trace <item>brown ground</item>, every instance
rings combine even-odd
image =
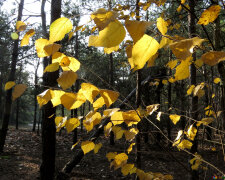
[[[0,154],[0,180],[18,180],[22,179],[28,180],[39,179],[39,168],[41,161],[41,137],[34,133],[28,130],[21,130],[9,129],[4,153]],[[69,175],[69,179],[73,180],[78,179],[133,179],[135,175],[131,175],[124,177],[119,170],[115,170],[109,168],[110,163],[108,161],[105,156],[107,152],[123,151],[128,145],[122,140],[117,141],[115,146],[113,147],[109,145],[109,139],[103,138],[98,141],[103,142],[103,147],[96,156],[92,151],[86,155],[78,165],[74,168],[73,172]],[[156,172],[160,172],[164,174],[170,174],[174,176],[174,179],[180,180],[181,179],[188,179],[188,174],[184,167],[180,163],[184,164],[185,168],[187,166],[188,156],[186,153],[176,150],[176,148],[169,149],[160,147],[155,145],[150,144],[142,147],[142,169],[146,171]],[[71,157],[75,154],[77,150],[73,151],[70,150],[72,143],[72,134],[67,135],[64,131],[60,137],[57,133],[57,142],[56,173],[60,171],[60,170]],[[222,151],[217,148],[217,151],[210,151],[211,146],[208,143],[207,147],[201,148],[199,153],[207,160],[217,167],[225,172],[225,164],[223,161]],[[202,165],[208,169],[206,170],[200,169],[200,179],[211,179],[214,174],[220,175],[217,171],[205,164]],[[129,161],[130,163],[134,162],[134,153],[129,154]],[[160,143],[164,146],[165,142]]]

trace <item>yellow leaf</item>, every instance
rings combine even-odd
[[[134,164],[124,164],[126,165],[122,166],[121,171],[124,176],[128,175],[133,168],[134,168]]]
[[[81,143],[81,149],[83,150],[84,154],[86,154],[94,149],[95,145],[92,141],[85,141]]]
[[[194,62],[194,63],[197,68],[203,67],[202,66],[203,64],[203,60],[201,59],[199,59]]]
[[[187,91],[187,95],[191,95],[195,87],[195,85],[191,85]]]
[[[53,72],[58,70],[59,68],[59,63],[57,62],[55,63],[53,63],[49,65],[45,68],[44,73],[47,72]]]
[[[129,111],[123,112],[123,118],[125,122],[128,126],[132,126],[134,124],[138,124],[139,120],[140,122],[141,120],[136,111],[135,110],[131,110]]]
[[[82,83],[81,86],[82,91],[87,100],[91,102],[92,105],[95,98],[99,93],[100,90],[95,86],[89,83]]]
[[[163,179],[168,180],[173,180],[174,179],[172,175],[166,174],[168,175],[164,175],[163,178]]]
[[[65,92],[64,91],[58,90],[51,90],[52,93],[53,91],[54,96],[49,98],[51,99],[51,101],[53,105],[53,107],[54,107],[61,104],[61,99],[60,99],[63,94],[64,96]]]
[[[114,131],[115,139],[117,140],[121,139],[123,137],[124,131],[121,127],[117,126],[113,126],[112,129],[113,133]]]
[[[107,156],[108,161],[110,161],[115,158],[115,157],[117,154],[117,152],[110,152],[106,154],[106,158]]]
[[[71,149],[72,151],[80,141],[80,138],[79,141],[72,146]]]
[[[212,151],[216,151],[216,148],[214,147],[211,148]]]
[[[203,41],[206,41],[203,39],[201,39],[197,37],[195,37],[190,39],[186,39],[170,44],[170,47],[174,55],[178,58],[184,60],[190,56],[191,56],[193,52],[193,48],[196,46],[200,46]]]
[[[45,57],[49,55],[47,53],[44,49],[45,46],[50,44],[48,40],[47,39],[43,39],[41,38],[37,40],[36,39],[35,44],[36,50],[39,58]]]
[[[55,117],[55,123],[57,127],[63,119],[64,118],[60,116],[56,116],[58,117]]]
[[[104,134],[106,137],[109,136],[110,133],[112,129],[112,123],[110,122],[105,126],[104,127]]]
[[[167,85],[168,83],[168,81],[166,80],[162,80],[162,84]]]
[[[124,164],[126,164],[128,157],[125,153],[121,153],[117,155],[116,155],[114,159],[115,165],[116,166],[120,166]]]
[[[118,92],[105,89],[101,89],[100,91],[100,95],[104,98],[104,101],[107,107],[108,107],[118,99],[119,95],[119,94]]]
[[[117,46],[122,42],[125,37],[126,33],[126,32],[122,24],[117,20],[116,21],[110,22],[107,27],[102,30],[99,32],[99,36],[90,36],[89,38],[89,42],[88,46],[102,47],[109,48]]]
[[[176,124],[180,119],[181,116],[174,114],[173,114],[169,116],[172,122],[176,125]]]
[[[50,26],[50,35],[49,39],[51,43],[62,40],[65,36],[65,35],[71,31],[73,27],[71,22],[68,18],[62,17],[58,19],[53,22]]]
[[[59,52],[55,52],[52,56],[52,63],[54,63],[58,62],[60,64],[63,58],[66,57],[63,53]]]
[[[195,157],[189,161],[191,165],[192,170],[198,170],[199,166],[202,164],[201,160],[201,156],[196,153],[195,152]]]
[[[157,115],[156,119],[159,121],[160,121],[161,116],[162,112],[158,112]]]
[[[178,60],[171,60],[173,61],[169,61],[166,65],[167,66],[171,69],[175,68],[178,62]]]
[[[122,124],[124,121],[123,116],[123,112],[119,111],[121,112],[116,112],[111,116],[111,120],[114,126],[115,125]]]
[[[29,44],[29,40],[31,36],[32,37],[35,33],[34,29],[31,29],[27,32],[26,33],[21,41],[21,46],[25,46]]]
[[[204,118],[200,121],[198,121],[196,125],[199,126],[202,124],[205,125],[207,125],[213,122],[214,120],[214,118],[210,117],[206,118]]]
[[[188,138],[193,141],[197,133],[197,129],[193,126],[193,123],[188,129],[187,134]]]
[[[182,6],[180,4],[178,8],[177,9],[178,14],[182,9]]]
[[[110,117],[116,112],[120,110],[120,108],[115,108],[111,109],[107,109],[103,111],[103,117],[101,118],[105,118]]]
[[[94,21],[96,25],[99,29],[99,30],[103,30],[106,26],[107,27],[110,22],[115,21],[119,14],[117,12],[113,11],[108,11],[103,8],[98,9],[96,12],[95,12],[91,14],[91,17]]]
[[[80,63],[77,59],[72,57],[68,57],[68,58],[70,61],[69,67],[68,65],[69,70],[73,70],[71,71],[75,72],[80,69]]]
[[[160,104],[152,104],[154,105],[150,105],[146,107],[147,113],[149,115],[150,115],[154,112],[159,108]]]
[[[94,148],[94,152],[96,155],[102,146],[102,143],[98,143],[100,144],[96,144]]]
[[[159,43],[153,38],[145,34],[146,35],[143,35],[141,39],[133,46],[132,53],[132,58],[134,65],[134,69],[142,69],[147,61],[153,56],[157,53],[159,47]]]
[[[159,45],[159,49],[160,49],[166,46],[167,48],[169,44],[170,45],[172,42],[173,44],[173,40],[172,40],[168,38],[163,36],[161,40]]]
[[[135,21],[137,20],[132,21],[127,19],[125,22],[125,26],[127,30],[132,38],[134,42],[134,44],[139,40],[140,40],[145,33],[146,29],[151,25],[153,24],[151,22],[143,21]]]
[[[136,169],[136,173],[139,179],[142,180],[147,180],[147,175],[148,174],[144,172],[144,171],[140,169]],[[150,180],[154,178],[155,177],[151,177],[149,178],[148,179]]]
[[[108,54],[112,54],[111,53],[118,50],[119,49],[119,45],[114,47],[108,48],[104,48],[104,53]]]
[[[205,93],[203,89],[205,85],[206,84],[202,83],[198,85],[194,88],[193,94],[194,96],[198,96],[198,98],[202,98],[200,97],[204,96]]]
[[[101,114],[99,112],[91,111],[86,115],[86,118],[83,122],[85,127],[87,131],[91,131],[95,125],[99,124],[101,121]]]
[[[19,37],[19,36],[16,32],[12,32],[14,33],[11,33],[11,37],[13,40],[17,40]]]
[[[124,132],[125,138],[127,141],[132,141],[138,133],[139,132],[137,128],[133,128],[129,130],[127,130]]]
[[[61,99],[61,102],[64,107],[69,110],[79,108],[86,100],[86,99],[82,93],[78,91],[78,93],[66,93],[63,95],[62,95],[60,99]]]
[[[221,79],[219,78],[215,78],[214,81],[215,84],[217,84],[221,82]]]
[[[17,21],[16,24],[16,30],[19,32],[24,31],[26,29],[27,25],[22,21]]]
[[[205,10],[201,15],[200,20],[199,18],[198,24],[201,24],[205,25],[209,24],[209,23],[214,21],[218,16],[221,10],[221,7],[218,5],[212,5],[212,6]]]
[[[65,67],[66,67],[70,65],[70,61],[68,57],[66,56],[62,58],[60,62],[60,66]],[[54,54],[55,54],[55,53],[54,52]]]
[[[59,132],[61,128],[65,126],[67,121],[67,117],[60,117],[56,119],[55,118],[55,123],[58,123],[56,130],[56,132]]]
[[[105,101],[103,97],[99,97],[93,104],[93,107],[95,111],[100,108],[105,104]]]
[[[65,125],[67,130],[67,133],[70,133],[71,132],[80,125],[80,120],[76,118],[71,118],[68,120],[67,121]]]
[[[12,95],[13,101],[22,95],[25,91],[27,87],[25,84],[17,84],[14,88]]]
[[[186,140],[182,140],[178,145],[177,147],[180,149],[186,149],[184,148],[188,149],[191,149],[192,145],[192,143],[190,141]]]
[[[203,54],[201,58],[205,64],[212,66],[213,66],[219,63],[220,62],[225,60],[225,52],[219,51],[210,51],[212,52],[208,52],[204,54]]]
[[[48,89],[46,90],[40,94],[38,95],[37,96],[37,100],[40,107],[40,108],[44,105],[48,103],[54,96],[54,92],[52,90]]]
[[[159,31],[160,31],[162,35],[165,35],[167,32],[167,27],[168,25],[166,21],[161,17],[160,16],[157,20],[157,27]]]
[[[181,62],[176,68],[176,72],[174,76],[175,78],[175,80],[182,80],[188,78],[190,75],[190,71],[189,67],[191,63],[192,57],[190,57],[185,60],[181,61]]]
[[[131,143],[127,150],[128,154],[132,151],[133,147],[135,144],[136,143]]]
[[[58,52],[61,47],[61,45],[54,43],[53,44],[49,44],[45,46],[44,45],[44,50],[48,57],[49,56],[50,56],[55,53]]]
[[[8,81],[5,85],[5,91],[10,89],[17,84],[13,81]]]
[[[71,71],[64,71],[57,80],[58,84],[64,89],[62,90],[65,90],[69,88],[74,84],[77,79],[77,74],[75,72]]]

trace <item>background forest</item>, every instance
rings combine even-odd
[[[137,178],[142,179],[225,179],[225,137],[225,70],[224,66],[225,54],[225,27],[224,14],[225,3],[221,0],[186,0],[115,1],[111,0],[103,1],[81,1],[53,0],[31,1],[23,0],[13,2],[8,10],[3,9],[8,2],[3,0],[0,5],[0,105],[0,179],[25,179],[36,179],[133,179]],[[39,7],[39,13],[33,13],[31,9],[26,9],[30,4]]]

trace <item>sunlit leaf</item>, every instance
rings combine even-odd
[[[52,56],[52,63],[57,63],[55,62],[61,63],[62,60],[65,56],[66,58],[66,55],[60,52],[55,52]]]
[[[151,57],[150,58],[148,61],[147,67],[151,67],[155,65],[155,60],[158,56],[160,54],[157,53]]]
[[[174,55],[178,58],[184,60],[190,56],[191,56],[193,52],[193,48],[196,46],[200,46],[202,42],[206,41],[203,39],[197,38],[199,37],[195,37],[190,39],[186,39],[170,44],[170,47]]]
[[[109,54],[113,52],[118,50],[119,49],[119,45],[114,47],[108,48],[104,48],[104,53]]]
[[[198,121],[196,125],[199,126],[202,124],[205,125],[207,125],[213,122],[214,120],[214,118],[210,117],[206,117],[208,118],[204,118],[200,121]]]
[[[71,71],[64,71],[57,80],[58,84],[64,89],[62,90],[65,90],[69,88],[74,84],[77,79],[77,74],[75,72]]]
[[[173,61],[169,61],[166,65],[167,66],[171,69],[175,68],[178,62],[178,60],[171,60]]]
[[[63,94],[65,94],[65,92],[60,90],[50,90],[53,92],[54,96],[52,97],[53,96],[48,97],[50,98],[53,105],[53,107],[54,107],[61,104],[61,99],[60,99]]]
[[[192,143],[190,141],[186,140],[182,140],[178,145],[177,147],[180,149],[191,149],[192,145]]]
[[[225,52],[221,51],[211,51],[209,52],[208,52],[202,55],[201,59],[202,59],[204,63],[208,65],[213,66],[219,63],[220,62],[225,60]]]
[[[202,164],[201,159],[202,159],[201,156],[196,153],[195,152],[195,157],[189,161],[191,165],[191,169],[194,170],[198,170],[199,166]]]
[[[40,94],[38,95],[37,96],[37,100],[40,107],[41,107],[49,102],[54,96],[54,92],[52,90],[48,89],[46,90]]]
[[[53,22],[50,26],[50,35],[49,39],[51,43],[62,40],[65,36],[65,35],[71,31],[73,27],[71,22],[68,18],[62,17],[58,19]]]
[[[63,119],[63,117],[62,116],[59,116],[55,117],[55,123],[57,127]]]
[[[67,117],[60,117],[57,119],[55,119],[55,123],[57,123],[58,124],[56,130],[56,132],[59,132],[61,128],[65,126],[67,121]]]
[[[127,161],[128,157],[125,153],[121,153],[117,155],[116,155],[114,159],[115,165],[118,166],[125,164]]]
[[[195,87],[195,85],[191,85],[187,91],[187,95],[191,95]]]
[[[141,121],[141,120],[139,116],[135,110],[128,110],[130,111],[123,112],[123,118],[125,122],[128,126],[132,126],[134,124],[139,124],[137,123]]]
[[[44,45],[44,50],[48,57],[49,56],[50,56],[55,53],[58,52],[61,47],[61,45],[54,43],[53,44],[49,44],[45,46]]]
[[[127,150],[128,154],[132,151],[133,147],[135,144],[136,143],[131,143]]]
[[[160,31],[162,35],[165,35],[167,32],[167,27],[168,25],[166,21],[161,17],[160,16],[157,20],[157,27],[159,31]]]
[[[80,125],[80,120],[77,118],[71,118],[68,120],[67,121],[65,125],[68,133],[72,132],[72,131]]]
[[[154,112],[159,108],[160,104],[152,104],[154,105],[150,105],[146,107],[147,113],[149,115],[150,115]]]
[[[132,38],[134,42],[134,44],[140,39],[141,39],[143,35],[144,35],[147,28],[148,27],[153,24],[151,22],[143,21],[135,21],[137,20],[132,21],[130,20],[126,20],[125,22],[125,26],[127,30]]]
[[[27,25],[22,21],[17,21],[16,24],[16,30],[19,32],[24,31],[26,29]]]
[[[22,95],[25,91],[27,87],[27,85],[23,84],[17,84],[14,88],[12,95],[13,101]]]
[[[61,102],[65,108],[69,110],[79,108],[86,100],[86,99],[82,93],[80,92],[76,93],[66,93],[63,95],[62,95],[60,99],[61,99]]]
[[[200,18],[198,22],[198,24],[202,24],[205,25],[209,24],[209,23],[214,21],[218,16],[221,10],[221,9],[220,5],[213,5],[211,6],[202,13]]]
[[[138,133],[139,132],[137,128],[132,128],[129,130],[127,130],[124,132],[125,138],[127,141],[132,141]]]
[[[80,69],[80,63],[76,58],[70,57],[66,57],[68,58],[70,62],[68,67],[67,68],[65,67],[61,68],[64,70],[62,71],[68,71],[73,70],[71,71],[75,72]],[[61,62],[61,64],[63,60],[62,58]]]
[[[176,124],[180,119],[181,116],[174,114],[173,114],[169,116],[171,120],[173,123],[173,124],[177,125]]]
[[[116,112],[111,116],[111,120],[114,125],[116,125],[120,124],[124,122],[123,116],[123,112],[119,111],[121,112]]]
[[[94,151],[94,152],[96,155],[102,146],[102,143],[98,143],[100,144],[95,144]]]
[[[85,127],[87,131],[91,131],[95,125],[99,124],[101,121],[101,114],[99,112],[91,111],[86,115],[84,122],[83,120],[83,122]]]
[[[164,36],[163,36],[161,40],[159,45],[159,49],[166,47],[168,47],[168,45],[169,45],[174,42],[173,41],[173,40],[170,39]]]
[[[147,61],[153,56],[157,53],[159,47],[159,43],[153,38],[145,34],[133,47],[132,52],[132,60],[134,64],[134,68],[135,70],[140,69],[142,69]]]
[[[104,134],[107,138],[108,137],[112,129],[112,123],[110,122],[105,126],[104,127]]]
[[[118,99],[119,95],[119,93],[115,91],[104,89],[100,89],[100,94],[103,98],[106,105],[108,107]]]
[[[193,123],[188,129],[187,134],[189,139],[193,141],[197,133],[197,129],[193,126]]]
[[[116,112],[120,110],[120,108],[115,108],[111,109],[107,109],[103,111],[103,117],[101,118],[105,118],[110,117]]]
[[[21,41],[21,46],[25,46],[29,44],[29,40],[31,36],[32,37],[35,33],[34,29],[31,29],[27,32],[26,33]]]
[[[49,44],[50,44],[48,40],[47,39],[43,39],[41,38],[37,40],[36,39],[35,44],[36,50],[39,58],[45,57],[49,55],[47,53],[44,49],[44,47]]]
[[[92,104],[96,96],[99,94],[100,90],[95,86],[89,83],[82,83],[81,86],[82,91],[87,100],[91,102],[91,104]]]
[[[176,72],[174,76],[175,76],[175,80],[182,80],[188,78],[190,75],[190,69],[189,67],[191,63],[192,57],[189,57],[185,60],[181,61],[181,62],[176,68]]]
[[[125,131],[120,127],[118,126],[114,126],[113,125],[112,130],[114,133],[116,141],[117,140],[121,139],[122,138]]]
[[[8,81],[5,85],[5,89],[4,87],[5,91],[6,91],[10,89],[17,84],[13,81]]]
[[[99,9],[95,12],[91,14],[91,17],[94,21],[96,25],[99,29],[99,30],[103,30],[106,26],[107,27],[110,22],[115,21],[119,14],[117,12],[113,11],[107,11],[106,9],[102,8]]]
[[[107,27],[102,30],[99,32],[99,36],[90,36],[89,38],[89,42],[88,46],[102,47],[109,48],[117,46],[122,42],[125,37],[126,33],[126,32],[122,24],[117,20],[116,21],[110,22]]]
[[[19,37],[19,36],[16,32],[12,32],[14,33],[11,33],[11,37],[13,40],[17,40]]]
[[[47,72],[53,72],[58,70],[59,68],[59,63],[57,62],[55,63],[53,63],[49,65],[45,68],[44,73]]]
[[[105,101],[103,97],[99,97],[93,104],[93,107],[95,111],[100,108],[105,104]]]
[[[81,149],[83,150],[84,154],[86,154],[94,149],[95,145],[92,141],[85,141],[81,143]]]

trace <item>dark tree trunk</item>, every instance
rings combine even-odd
[[[0,137],[0,152],[2,152],[4,147],[6,137],[8,128],[8,124],[9,122],[11,109],[12,101],[12,89],[11,89],[6,92],[6,97],[5,104],[2,127]],[[13,46],[12,59],[11,64],[11,68],[9,77],[8,81],[14,81],[15,79],[16,66],[18,55],[18,44],[19,40],[15,40]],[[22,13],[24,4],[24,0],[21,0],[19,6],[17,22],[18,20],[19,22],[22,18]]]
[[[54,179],[55,165],[55,156],[56,136],[56,129],[54,120],[56,115],[56,108],[52,106],[54,105],[50,102],[44,106],[43,109],[42,130],[42,161],[40,169],[41,179],[44,180],[49,180]],[[57,70],[56,72],[46,73],[43,77],[43,82],[44,86],[57,87],[57,80],[59,73]],[[61,14],[61,0],[52,0],[51,3],[51,23],[57,19],[60,18]],[[49,65],[51,63],[51,59],[50,61]]]
[[[188,15],[189,29],[189,37],[191,38],[196,34],[196,30],[195,25],[196,24],[195,19],[194,12],[195,14],[195,0],[189,0],[190,11]],[[191,117],[196,120],[198,119],[198,110],[197,112],[198,106],[198,98],[199,97],[195,96],[193,98],[192,96],[191,107]],[[190,69],[190,77],[191,85],[196,85],[197,83],[196,72],[196,68],[194,64],[192,62]],[[193,144],[191,149],[191,153],[195,154],[197,152],[198,148],[198,147],[197,134],[193,142]],[[192,170],[191,178],[192,180],[196,180],[199,179],[199,175],[197,170]],[[193,54],[193,61],[197,60],[196,59],[196,56],[194,52]],[[196,123],[194,125],[196,128]]]

